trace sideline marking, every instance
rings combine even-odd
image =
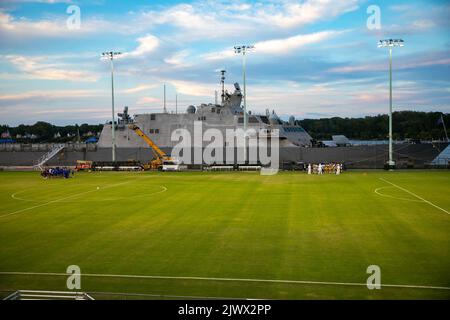
[[[339,286],[367,286],[367,283],[337,282],[312,281],[302,280],[262,279],[240,278],[218,278],[214,277],[176,276],[134,275],[101,274],[83,274],[80,276],[89,277],[101,277],[124,278],[153,279],[183,280],[194,280],[217,281],[240,282],[258,282],[275,283],[298,284],[334,285]],[[414,285],[388,284],[381,284],[381,287],[406,288],[419,289],[449,290],[450,290],[450,287],[438,286]],[[53,276],[63,276],[67,277],[68,273],[50,273],[28,272],[0,272],[0,275],[30,275]]]
[[[406,189],[391,182],[383,178],[378,178],[381,180],[392,185],[393,186],[398,188],[410,194],[428,204],[450,215],[450,212],[440,207],[425,199]]]
[[[386,194],[379,192],[380,190],[389,188],[393,188],[393,186],[383,186],[385,187],[380,187],[375,189],[374,192],[377,194],[381,196],[390,198],[398,200],[408,201],[413,202],[417,202],[421,203],[424,201],[419,200],[403,198],[399,197],[391,196],[393,195]]]
[[[66,197],[61,198],[47,202],[37,205],[19,210],[13,212],[8,214],[0,215],[0,219],[1,218],[17,214],[36,208],[44,206],[49,204],[56,203],[61,201],[79,196],[85,194],[97,191],[103,189],[112,187],[124,184],[130,183],[132,181],[126,181],[128,182],[124,182],[111,185],[108,185],[99,189],[95,189],[76,194]]]

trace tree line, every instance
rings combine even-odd
[[[383,114],[375,116],[367,116],[363,118],[342,118],[338,117],[315,119],[306,119],[297,121],[314,139],[321,140],[331,140],[332,135],[342,134],[350,139],[361,140],[383,140],[388,139],[388,115]],[[409,139],[432,140],[441,140],[445,139],[445,133],[444,128],[440,120],[442,112],[426,112],[400,111],[393,113],[393,138],[397,140]],[[448,126],[450,123],[450,114],[443,114],[444,123]]]
[[[365,140],[384,140],[388,138],[388,115],[383,114],[375,116],[367,116],[363,118],[345,118],[335,117],[329,118],[297,120],[297,124],[301,125],[315,140],[331,140],[332,135],[342,134],[346,136],[350,139]],[[2,134],[2,138],[6,138],[5,133],[9,133],[11,139],[17,142],[69,142],[84,141],[90,137],[99,135],[103,127],[102,124],[93,125],[85,124],[77,125],[57,126],[43,121],[39,121],[32,125],[26,125],[22,124],[16,127],[12,127],[5,125],[0,125],[0,134]],[[425,112],[401,111],[393,113],[393,137],[397,140],[409,139],[432,140],[441,140],[445,139],[445,134],[441,120],[441,112]],[[450,124],[450,114],[443,114],[443,120],[446,125]]]
[[[32,125],[26,125],[22,124],[18,126],[14,127],[6,125],[0,125],[0,132],[3,139],[9,138],[19,143],[27,143],[32,142],[36,143],[41,142],[71,142],[84,141],[91,137],[97,137],[100,133],[103,127],[103,124],[93,125],[85,124],[77,125],[57,126],[43,121],[39,121]]]

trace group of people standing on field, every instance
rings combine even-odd
[[[69,178],[74,175],[74,171],[70,169],[65,167],[61,168],[59,167],[55,167],[57,168],[47,168],[41,171],[41,175],[44,179],[56,177],[67,178]]]
[[[343,164],[337,163],[333,163],[323,164],[321,163],[317,164],[313,164],[309,163],[307,167],[307,173],[310,174],[317,174],[321,175],[325,173],[330,174],[334,174],[338,175],[342,173],[343,168]]]

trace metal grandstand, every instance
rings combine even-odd
[[[431,162],[431,165],[440,166],[448,166],[450,163],[450,145],[449,145]]]
[[[95,300],[93,297],[86,293],[82,292],[60,291],[49,291],[27,290],[18,290],[4,298],[3,300]]]
[[[57,154],[63,149],[65,148],[65,145],[63,144],[57,144],[59,145],[55,145],[50,151],[45,154],[40,158],[38,160],[35,166],[35,167],[40,168],[42,168],[43,165]]]

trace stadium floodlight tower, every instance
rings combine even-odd
[[[235,53],[240,54],[242,53],[243,57],[243,78],[244,94],[243,92],[244,98],[244,131],[246,131],[247,130],[248,122],[247,108],[246,99],[247,95],[246,94],[246,55],[247,51],[254,49],[254,45],[240,45],[234,47],[235,51]]]
[[[113,62],[114,58],[115,57],[121,54],[121,52],[116,52],[111,51],[107,52],[102,52],[102,57],[110,60],[111,70],[111,82],[112,112],[112,161],[115,162],[116,160],[116,148],[115,125],[115,121],[114,100],[114,66]]]
[[[392,121],[392,49],[395,47],[403,47],[405,42],[401,39],[388,39],[384,40],[381,40],[377,43],[379,48],[389,48],[389,104],[390,102],[389,111],[389,160],[388,165],[389,169],[393,169],[395,167],[395,163],[393,160],[393,156]]]

